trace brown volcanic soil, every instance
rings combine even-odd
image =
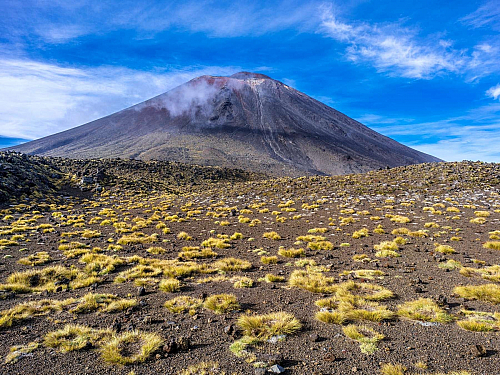
[[[89,229],[102,232],[99,238],[85,239],[79,235],[68,239],[104,249],[109,245],[108,239],[120,240],[121,236],[112,225],[99,225],[107,208],[115,212],[117,221],[136,218],[151,219],[140,231],[147,234],[158,233],[158,242],[151,244],[123,245],[123,250],[102,252],[123,258],[138,255],[145,258],[175,259],[183,246],[199,246],[202,241],[220,234],[243,233],[243,239],[229,241],[230,247],[225,249],[214,248],[216,259],[197,259],[198,263],[211,263],[226,256],[249,260],[254,267],[248,271],[228,272],[226,277],[245,276],[254,280],[254,287],[237,289],[228,281],[199,284],[196,280],[215,275],[195,274],[182,280],[182,289],[175,293],[166,293],[153,286],[146,286],[146,295],[140,297],[133,282],[113,283],[115,276],[134,265],[124,265],[105,276],[95,292],[135,298],[140,302],[136,308],[116,313],[71,314],[63,312],[21,321],[11,327],[0,327],[1,356],[7,355],[10,347],[36,341],[42,343],[44,335],[69,323],[85,324],[95,328],[107,328],[119,319],[123,332],[132,324],[141,331],[157,332],[166,340],[189,336],[192,344],[189,350],[171,354],[161,351],[143,363],[122,367],[105,364],[96,348],[63,353],[42,345],[30,355],[20,358],[18,362],[0,365],[1,374],[129,374],[172,374],[202,361],[217,361],[226,374],[253,374],[253,366],[229,352],[229,347],[236,338],[223,332],[225,327],[236,324],[237,318],[246,311],[259,314],[278,311],[288,311],[303,323],[302,329],[276,344],[266,343],[253,349],[256,355],[281,353],[286,374],[378,374],[383,363],[400,363],[408,367],[408,373],[431,374],[462,370],[475,374],[499,374],[500,338],[497,332],[483,333],[466,331],[454,323],[427,326],[402,318],[379,323],[363,322],[386,336],[372,355],[361,353],[358,343],[344,336],[341,325],[323,323],[315,319],[315,301],[327,296],[288,286],[287,280],[295,269],[305,269],[294,264],[298,260],[277,255],[279,246],[305,249],[306,257],[325,267],[323,274],[342,282],[339,273],[346,270],[368,269],[384,271],[385,277],[373,280],[359,279],[355,281],[380,285],[394,292],[395,298],[379,302],[395,312],[398,304],[423,297],[437,299],[439,295],[445,296],[447,312],[458,317],[463,306],[480,311],[498,312],[498,304],[464,300],[453,293],[454,286],[493,283],[476,276],[464,277],[457,269],[448,271],[438,266],[448,259],[459,261],[465,266],[476,268],[499,264],[500,251],[484,249],[482,245],[489,240],[489,232],[500,229],[499,165],[463,162],[418,165],[349,176],[289,178],[203,186],[174,195],[139,188],[125,188],[117,181],[98,195],[87,198],[76,196],[58,197],[56,207],[34,199],[3,209],[3,232],[19,225],[23,219],[30,228],[18,234],[25,234],[17,246],[3,246],[0,268],[1,282],[11,273],[57,265],[84,267],[79,258],[67,259],[59,248],[62,233]],[[219,315],[201,308],[196,315],[170,313],[163,305],[166,300],[182,295],[197,297],[229,292],[237,297],[241,310]],[[407,228],[412,231],[425,230],[427,237],[400,235],[409,241],[399,249],[400,258],[376,258],[374,246],[384,241],[391,241],[397,236],[390,233],[397,228]],[[82,296],[92,290],[88,288],[51,292],[44,296],[36,293],[18,294],[0,301],[1,311],[23,302],[48,298],[58,300]],[[334,245],[332,250],[310,250],[305,243],[294,245],[298,236],[306,235],[311,228],[329,228],[323,236]],[[40,251],[47,251],[53,259],[51,263],[33,267],[16,263],[19,259]],[[278,264],[263,265],[256,248],[278,256]],[[434,253],[434,243],[451,245],[456,251],[455,255]],[[257,280],[269,273],[285,276],[286,282],[268,283]],[[477,343],[488,349],[485,357],[476,357],[468,352]],[[475,211],[487,211],[490,215],[484,224],[474,224]],[[354,254],[366,254],[375,261],[369,263],[353,262]],[[384,215],[401,215],[410,218],[410,223],[396,223]],[[239,222],[238,215],[262,221],[254,227]],[[168,251],[156,256],[145,251],[151,246],[160,246]],[[281,237],[280,241],[263,238],[263,232],[276,231]],[[354,239],[351,235],[362,228],[368,229],[370,236]],[[428,369],[418,371],[413,365],[419,361],[426,362]],[[189,241],[176,238],[182,230],[194,238]],[[39,224],[50,224],[55,231],[45,234]],[[165,234],[155,226],[164,222],[171,233]],[[82,227],[74,227],[70,220],[80,216]],[[385,235],[372,232],[379,224],[385,229]],[[288,212],[278,205],[293,200],[287,208],[296,210]],[[355,221],[341,226],[342,218],[351,218]],[[457,207],[460,212],[448,212],[447,207]],[[429,222],[435,222],[439,227],[424,227]],[[176,214],[184,220],[179,221],[168,217]],[[10,239],[13,234],[3,234],[0,239]],[[440,213],[423,209],[434,206]],[[484,261],[484,265],[473,263],[473,259]],[[277,222],[276,217],[286,218],[285,222]],[[230,225],[220,226],[221,221],[228,221]],[[370,220],[379,215],[380,221]]]

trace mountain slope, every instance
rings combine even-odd
[[[169,160],[195,164],[234,167],[280,175],[327,174],[340,174],[365,171],[382,167],[438,161],[440,160],[407,147],[370,129],[345,115],[282,83],[260,74],[241,72],[228,77],[201,76],[166,93],[129,108],[81,126],[11,148],[25,153],[76,158],[131,158]]]

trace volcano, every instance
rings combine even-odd
[[[192,164],[234,167],[281,176],[296,176],[308,174],[325,174],[330,175],[363,172],[374,169],[428,162],[441,161],[436,158],[405,146],[374,131],[334,109],[281,82],[262,74],[241,72],[228,77],[201,76],[156,97],[118,112],[72,129],[10,148],[23,153],[84,159],[89,158],[122,158],[167,160]]]

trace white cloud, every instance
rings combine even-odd
[[[80,69],[60,66],[26,60],[12,60],[2,59],[0,63],[0,130],[0,136],[31,139],[38,138],[94,120],[167,91],[197,76],[206,74],[229,75],[240,69],[231,67],[209,67],[167,71],[143,72],[123,68],[107,67]]]
[[[475,11],[460,19],[465,24],[473,28],[477,28],[484,27],[490,24],[494,29],[499,29],[500,25],[500,5],[498,0],[491,0],[480,6],[480,7]]]
[[[491,88],[487,90],[486,95],[495,99],[498,99],[500,96],[500,84],[495,85],[497,86],[491,87]]]
[[[473,47],[471,51],[453,48],[453,41],[446,39],[438,39],[434,37],[420,38],[416,30],[398,23],[372,24],[360,22],[349,23],[340,20],[331,7],[323,7],[322,30],[328,36],[347,45],[346,50],[346,55],[349,60],[359,63],[364,62],[370,63],[380,72],[403,77],[417,79],[430,79],[436,76],[450,73],[467,75],[467,80],[472,81],[499,69],[498,63],[499,49],[487,43],[482,43]]]
[[[304,2],[299,0],[283,0],[264,3],[239,1],[214,0],[200,0],[145,2],[140,2],[133,0],[107,1],[98,2],[90,0],[65,1],[26,0],[18,3],[14,2],[7,9],[11,26],[8,33],[12,36],[27,35],[38,35],[47,43],[61,43],[83,35],[100,34],[118,30],[135,30],[138,34],[138,38],[149,38],[159,32],[173,28],[194,32],[202,32],[212,37],[223,37],[254,36],[292,28],[299,30],[314,30],[318,23],[320,0]],[[54,18],[54,14],[58,14],[59,18]],[[21,22],[23,27],[19,28]]]
[[[463,115],[432,122],[419,122],[403,119],[394,123],[381,117],[376,119],[379,123],[373,122],[370,127],[387,136],[402,140],[412,138],[411,142],[403,142],[409,146],[448,161],[479,160],[490,162],[500,162],[500,150],[497,145],[500,144],[500,104],[492,104],[473,109]]]

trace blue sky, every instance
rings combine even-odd
[[[500,0],[484,1],[396,1],[389,0],[367,1],[359,0],[330,2],[318,1],[174,1],[2,0],[0,7],[0,147],[38,138],[88,122],[164,92],[190,79],[203,74],[228,75],[243,70],[261,72],[286,83],[360,121],[370,127],[407,145],[450,161],[467,159],[500,162]]]

